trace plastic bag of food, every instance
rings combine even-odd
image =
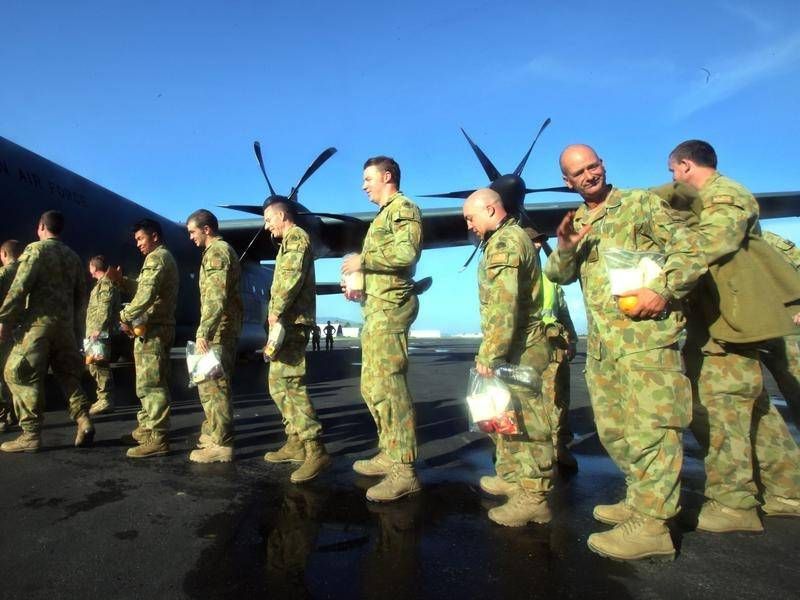
[[[364,298],[364,275],[361,270],[341,276],[340,285],[344,288],[345,299],[356,302],[362,302]],[[355,255],[355,253],[351,253],[344,256],[345,261],[349,257]]]
[[[472,422],[471,430],[510,435],[519,434],[518,420],[511,401],[511,394],[507,386],[497,377],[482,377],[473,367],[469,375],[468,393],[466,398]]]
[[[86,337],[83,341],[83,347],[86,365],[105,362],[109,359],[107,341],[107,336],[103,337],[102,336],[95,340]]]
[[[146,314],[132,320],[131,325],[131,331],[135,337],[145,337],[147,330],[147,316]]]
[[[275,359],[283,343],[285,336],[285,329],[281,322],[277,321],[274,325],[270,326],[268,339],[263,352],[264,361],[268,362]]]
[[[206,381],[223,377],[224,373],[219,354],[218,349],[213,347],[207,352],[202,354],[197,352],[195,342],[188,341],[186,347],[186,355],[187,367],[189,375],[189,387],[193,387]]]
[[[604,251],[603,255],[609,279],[612,296],[619,296],[626,292],[644,287],[661,275],[665,260],[664,253],[637,251],[618,248],[613,248]]]

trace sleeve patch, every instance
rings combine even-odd
[[[711,201],[712,204],[716,204],[731,205],[735,204],[735,199],[731,196],[723,195],[721,196],[715,196]]]

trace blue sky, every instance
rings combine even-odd
[[[751,3],[736,0],[681,4],[574,2],[560,6],[542,2],[406,2],[402,3],[326,2],[16,2],[4,2],[0,27],[0,134],[172,219],[183,220],[193,209],[227,203],[260,203],[266,190],[252,154],[252,141],[260,138],[272,183],[285,193],[323,148],[334,144],[340,151],[303,187],[302,203],[321,211],[364,211],[373,208],[359,188],[363,159],[382,152],[396,157],[403,169],[403,189],[409,196],[484,185],[486,178],[458,129],[463,126],[503,173],[513,170],[545,117],[553,122],[539,141],[524,173],[529,188],[561,184],[556,156],[567,143],[582,142],[594,145],[606,162],[610,180],[621,187],[647,186],[667,181],[666,154],[683,138],[705,138],[717,147],[722,171],[756,191],[800,190],[796,140],[800,138],[800,9],[794,1]],[[417,328],[450,331],[478,331],[475,268],[457,274],[468,248],[425,252],[417,274],[435,276],[434,288],[422,298]],[[358,318],[358,307],[336,296],[319,299],[319,314]],[[800,237],[796,219],[766,222],[765,226],[795,240]],[[338,280],[338,260],[317,260],[317,280]],[[567,294],[580,329],[585,326],[579,289],[572,285]],[[419,199],[422,207],[452,205],[449,201]],[[219,209],[220,218],[238,218],[239,214]],[[539,196],[542,201],[563,200],[563,196]]]

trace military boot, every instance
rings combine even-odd
[[[230,446],[221,446],[209,441],[204,447],[192,451],[189,456],[189,461],[197,463],[203,463],[230,462],[233,460],[233,448]]]
[[[305,442],[305,459],[302,465],[290,475],[290,480],[294,483],[300,483],[314,479],[317,475],[331,464],[331,459],[324,446],[319,440],[311,440]]]
[[[272,463],[303,462],[305,459],[305,451],[303,443],[297,434],[289,434],[286,442],[278,451],[268,452],[264,455],[264,460]]]
[[[544,493],[527,490],[520,488],[519,492],[511,496],[506,503],[488,511],[488,517],[494,522],[507,527],[520,527],[532,522],[544,524],[550,522],[552,516]]]
[[[614,504],[604,505],[596,505],[593,510],[593,517],[600,522],[611,525],[616,525],[627,521],[634,513],[628,504],[624,500]]]
[[[776,496],[769,496],[763,504],[762,509],[766,516],[800,517],[800,500],[791,498],[787,498]]]
[[[509,496],[521,489],[515,484],[507,482],[500,476],[484,476],[480,478],[479,484],[481,489],[488,494],[498,496]]]
[[[209,434],[201,433],[198,438],[196,445],[197,448],[201,449],[206,448],[209,444],[213,444],[213,439]]]
[[[88,415],[83,414],[76,419],[77,429],[74,445],[76,447],[90,447],[93,443],[95,432],[92,422]]]
[[[366,493],[367,500],[377,502],[385,502],[392,501],[421,490],[421,485],[417,477],[411,464],[397,463],[393,463],[390,468],[388,475],[377,484],[369,488]]]
[[[723,533],[740,531],[747,532],[763,532],[763,526],[758,516],[756,508],[748,509],[736,509],[727,507],[714,500],[709,500],[703,504],[699,515],[696,529],[700,531]]]
[[[153,431],[148,436],[139,446],[128,449],[126,455],[131,458],[143,458],[164,455],[168,453],[170,449],[168,439],[166,435]]]
[[[150,435],[151,431],[141,426],[136,426],[138,427],[129,434],[124,434],[120,439],[125,444],[134,446],[142,444]]]
[[[587,541],[589,548],[594,552],[602,556],[618,560],[637,560],[647,558],[651,558],[663,560],[674,560],[675,550],[667,527],[663,520],[655,519],[635,512],[629,519],[610,530],[590,535]]]
[[[93,416],[101,414],[108,414],[114,412],[114,406],[105,399],[99,399],[90,406],[89,411],[89,415]]]
[[[393,463],[391,459],[383,452],[379,452],[378,454],[370,459],[362,460],[358,460],[353,463],[353,470],[361,475],[370,476],[384,476],[389,474]]]
[[[20,452],[36,452],[40,449],[41,443],[40,433],[36,432],[23,431],[21,435],[16,440],[5,442],[0,446],[0,450],[11,453]]]

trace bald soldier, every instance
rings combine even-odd
[[[761,342],[794,333],[792,318],[798,311],[800,284],[796,272],[761,239],[758,202],[746,188],[717,171],[717,156],[712,146],[703,140],[689,140],[681,143],[669,154],[668,165],[674,180],[698,191],[698,201],[691,207],[697,222],[693,227],[710,269],[689,298],[689,320],[684,351],[687,372],[694,388],[692,431],[705,452],[705,498],[696,529],[717,533],[764,530],[757,511],[759,506],[757,480],[763,487],[763,512],[768,516],[800,516],[800,450],[764,390],[757,346]]]
[[[309,481],[330,465],[331,461],[320,439],[322,426],[309,399],[306,387],[306,348],[311,329],[315,326],[316,312],[316,291],[314,261],[310,239],[307,233],[295,223],[294,209],[288,200],[277,200],[267,205],[264,210],[265,229],[281,242],[276,259],[268,309],[268,325],[271,329],[280,323],[286,329],[283,343],[270,363],[268,384],[270,393],[283,417],[287,441],[278,451],[265,453],[265,460],[269,462],[298,462],[303,463],[289,477],[294,484]]]
[[[238,256],[231,246],[220,237],[217,216],[205,209],[198,209],[187,218],[187,230],[192,241],[203,250],[199,280],[200,302],[200,321],[196,334],[196,349],[198,353],[217,352],[224,371],[220,377],[201,382],[197,386],[200,399],[205,415],[197,448],[189,454],[190,461],[199,463],[230,462],[233,458],[233,419],[231,399],[231,383],[235,362],[237,342],[242,327],[243,309],[240,287],[241,270]]]
[[[414,470],[417,452],[415,411],[407,382],[409,329],[417,315],[419,305],[412,278],[421,253],[422,241],[421,213],[416,205],[400,191],[400,167],[391,157],[377,156],[367,160],[364,164],[362,189],[379,209],[367,232],[361,252],[345,259],[342,266],[343,276],[360,271],[364,273],[365,284],[363,309],[364,325],[361,334],[362,355],[361,392],[376,424],[378,436],[378,454],[370,459],[355,461],[353,469],[364,476],[384,476],[382,481],[368,489],[366,496],[371,501],[392,501],[420,490],[421,486]]]
[[[530,366],[540,377],[548,366],[550,355],[542,319],[542,293],[541,270],[537,252],[528,235],[504,209],[500,196],[494,190],[483,188],[469,196],[463,206],[463,213],[468,229],[480,237],[483,253],[478,270],[481,326],[483,337],[475,362],[477,373],[484,377],[494,376],[494,368],[504,364]],[[543,402],[541,390],[508,383],[513,404],[521,416],[522,433],[515,435],[492,434],[496,447],[496,476],[485,476],[480,479],[481,488],[489,494],[509,497],[504,505],[490,509],[488,515],[491,520],[502,525],[516,527],[532,522],[547,523],[552,519],[547,503],[547,493],[550,489],[554,462],[551,415],[553,409]]]
[[[92,445],[95,431],[88,412],[90,404],[80,384],[84,365],[79,353],[76,335],[76,316],[82,315],[85,292],[85,280],[81,262],[76,253],[59,240],[65,226],[62,212],[50,210],[41,215],[37,231],[39,241],[29,244],[19,259],[18,269],[0,310],[0,340],[9,340],[13,331],[15,342],[5,365],[4,377],[12,392],[22,433],[16,440],[3,443],[0,447],[3,452],[34,452],[40,450],[45,404],[45,380],[49,366],[67,398],[70,417],[77,423],[75,447]]]
[[[110,269],[108,275],[121,287],[123,292],[134,297],[119,314],[122,330],[135,337],[133,351],[136,374],[136,393],[141,403],[141,408],[137,414],[138,427],[123,441],[137,445],[128,449],[126,455],[131,458],[143,458],[163,455],[169,452],[170,395],[168,383],[170,360],[170,352],[175,336],[175,316],[179,281],[177,264],[164,243],[162,230],[159,223],[150,219],[143,219],[132,226],[133,235],[138,249],[145,257],[140,273],[136,279],[123,277],[119,269]]]
[[[22,249],[22,244],[16,240],[7,240],[0,247],[0,262],[2,266],[0,270],[0,304],[1,306],[10,288],[19,266],[18,259]],[[4,432],[14,421],[14,412],[12,396],[3,376],[6,361],[13,345],[12,340],[0,340],[0,433]]]
[[[618,526],[609,531],[592,534],[587,541],[590,549],[601,555],[626,561],[649,557],[673,558],[675,551],[665,521],[678,513],[680,471],[683,457],[682,430],[690,422],[691,388],[683,372],[678,342],[685,324],[678,300],[687,294],[706,269],[704,259],[680,216],[657,196],[643,190],[622,190],[607,184],[605,166],[593,149],[585,145],[570,145],[561,153],[560,165],[566,185],[580,194],[584,202],[576,211],[568,212],[557,229],[558,245],[546,264],[545,272],[550,280],[563,285],[580,279],[589,322],[586,378],[600,441],[626,478],[626,497],[616,504],[596,506],[593,513],[597,521]],[[616,249],[662,253],[665,261],[660,274],[644,287],[621,294],[636,297],[635,307],[627,314],[623,313],[611,291],[605,252]]]

